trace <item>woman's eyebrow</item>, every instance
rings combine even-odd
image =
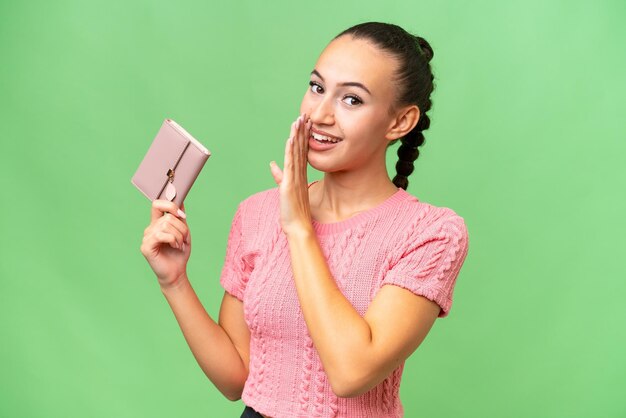
[[[353,86],[358,87],[362,89],[371,95],[371,92],[362,84],[358,82],[342,82],[344,83],[339,83],[340,86]],[[315,74],[317,76],[323,81],[324,81],[324,79],[320,73],[318,71],[314,69],[311,73],[311,75]]]

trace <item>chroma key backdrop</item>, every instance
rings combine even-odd
[[[626,4],[623,0],[575,1],[270,1],[0,1],[0,191],[0,417],[240,417],[243,402],[227,400],[204,375],[193,356],[140,248],[150,217],[150,203],[129,181],[165,118],[173,118],[213,152],[184,202],[193,241],[187,275],[207,311],[215,320],[224,291],[219,282],[230,225],[238,203],[252,194],[275,186],[268,162],[282,162],[284,145],[319,54],[335,35],[358,22],[375,21],[395,23],[428,40],[434,51],[435,88],[429,128],[407,190],[422,201],[451,208],[464,218],[469,232],[469,252],[456,284],[450,316],[438,319],[426,339],[406,362],[400,393],[406,417],[551,418],[626,417],[626,359],[626,279],[624,235],[626,231],[626,76]],[[396,147],[388,152],[388,169],[393,175]],[[312,168],[309,179],[322,178]]]

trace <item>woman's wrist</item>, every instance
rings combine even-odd
[[[299,223],[301,224],[294,225],[287,228],[283,228],[283,230],[288,239],[305,239],[316,235],[312,224]]]
[[[177,292],[184,289],[189,283],[188,277],[186,271],[185,271],[174,280],[166,284],[160,284],[160,289],[164,294]]]

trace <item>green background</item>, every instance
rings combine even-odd
[[[626,417],[626,330],[624,246],[626,202],[625,189],[626,3],[622,1],[480,1],[330,2],[86,1],[70,0],[20,2],[0,1],[1,242],[0,253],[0,417],[238,417],[244,404],[224,399],[198,367],[139,247],[150,213],[150,204],[129,181],[165,117],[174,118],[214,153],[185,202],[194,244],[187,272],[209,314],[216,319],[223,290],[218,283],[231,219],[239,200],[274,185],[267,163],[281,160],[283,146],[318,55],[335,34],[356,23],[371,20],[393,22],[428,39],[434,50],[435,91],[429,131],[408,190],[424,202],[452,208],[467,221],[471,248],[456,285],[451,316],[437,322],[424,343],[407,361],[400,393],[408,417]],[[389,153],[389,168],[395,163],[394,151]]]

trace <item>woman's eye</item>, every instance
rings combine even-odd
[[[313,81],[310,81],[309,84],[311,87],[311,91],[313,91],[315,93],[319,93],[323,92],[323,88],[317,83]]]
[[[351,106],[354,106],[362,103],[362,101],[356,96],[355,96],[349,95],[351,96],[347,96],[344,98],[344,102]]]
[[[344,103],[348,104],[350,106],[355,106],[363,103],[361,99],[357,96],[353,95],[348,95],[343,98]],[[323,94],[324,90],[322,86],[318,83],[314,81],[309,81],[310,90],[314,93],[319,94]]]

